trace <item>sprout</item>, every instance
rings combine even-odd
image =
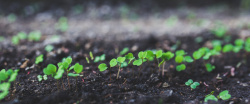
[[[9,93],[10,83],[6,82],[4,83],[0,83],[0,100],[4,99],[8,94]]]
[[[196,60],[200,59],[202,57],[202,53],[201,55],[200,51],[195,51],[193,54],[193,58]]]
[[[155,56],[153,52],[150,50],[145,51],[147,52],[147,54],[146,59],[150,61],[153,61]]]
[[[161,58],[163,51],[162,50],[158,50],[156,53],[156,58],[158,58],[156,59]]]
[[[28,38],[29,41],[40,41],[41,36],[41,32],[39,31],[33,31],[29,33]]]
[[[36,57],[36,59],[35,63],[38,64],[41,62],[43,62],[43,55],[38,55],[40,56]]]
[[[12,39],[12,44],[17,45],[19,44],[19,40],[18,36],[13,36]]]
[[[74,71],[78,74],[82,72],[83,68],[83,66],[78,63],[77,62],[74,66]]]
[[[223,100],[227,100],[231,98],[231,95],[230,95],[228,90],[223,90],[225,91],[220,92],[219,96],[217,96]]]
[[[98,67],[101,72],[106,70],[108,68],[106,64],[104,63],[103,63],[98,66]]]
[[[17,17],[15,14],[12,13],[7,16],[7,20],[11,23],[16,21]]]
[[[136,59],[135,58],[132,53],[128,53],[125,57],[128,61],[129,60],[128,64],[130,64],[132,60]]]
[[[193,82],[192,78],[191,80],[190,78],[186,83],[185,81],[185,85],[189,86],[193,89],[197,89],[195,88],[200,85],[198,82]]]
[[[233,45],[231,44],[226,44],[223,48],[222,50],[224,53],[229,52],[233,50]]]
[[[68,21],[66,17],[60,17],[57,24],[56,23],[56,28],[61,31],[64,32],[66,32],[68,28]]]
[[[217,103],[218,99],[213,95],[209,95],[205,97],[204,102],[206,102],[210,100],[216,101]]]
[[[175,62],[177,63],[181,63],[183,61],[184,57],[180,55],[175,57]]]
[[[129,50],[129,48],[127,47],[123,49],[120,53],[120,55],[122,55],[126,54]]]
[[[118,73],[117,75],[117,79],[118,79],[120,70],[121,64],[125,61],[125,57],[118,57],[117,60],[117,62],[119,62],[118,66],[119,64],[119,68]]]
[[[117,60],[115,58],[111,60],[110,63],[110,67],[113,67],[117,65]]]
[[[40,82],[44,79],[45,80],[47,80],[47,75],[41,76],[43,75],[38,75],[37,77],[39,82]]]
[[[23,32],[19,32],[17,35],[17,37],[21,40],[23,40],[27,38],[27,33]]]
[[[52,51],[54,47],[51,45],[47,45],[45,48],[45,49],[47,52],[51,52]]]
[[[100,61],[104,61],[105,59],[105,54],[100,55],[102,56],[96,56],[94,61],[95,63]]]
[[[216,36],[220,38],[224,36],[227,31],[227,28],[224,26],[219,26],[215,29],[211,31],[216,35]]]
[[[176,70],[178,71],[182,71],[186,69],[186,65],[185,64],[181,64],[181,65],[176,66]]]
[[[89,59],[90,58],[86,57],[85,58],[88,64],[90,63]]]
[[[128,64],[125,60],[121,65],[121,68],[129,66],[128,65]]]
[[[45,68],[43,70],[44,74],[47,75],[51,75],[52,77],[56,74],[57,68],[55,65],[51,64],[50,64]]]
[[[173,53],[169,51],[167,52],[162,54],[161,58],[162,60],[158,65],[159,69],[161,64],[162,65],[163,63],[162,72],[162,77],[164,74],[164,70],[165,62],[173,58],[174,57],[174,53]],[[160,72],[160,69],[159,70]]]
[[[93,59],[94,61],[94,57],[92,52],[90,50],[89,55],[92,61]]]
[[[191,56],[185,56],[184,59],[186,62],[190,63],[194,61]]]
[[[136,60],[133,62],[133,65],[140,66],[142,64],[142,60],[140,59]]]
[[[235,45],[238,46],[243,46],[244,42],[244,40],[240,39],[236,39],[234,42]]]
[[[176,56],[182,56],[186,54],[184,50],[179,50],[175,52]]]

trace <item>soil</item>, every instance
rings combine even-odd
[[[109,60],[118,56],[115,51],[117,47],[120,51],[125,47],[139,47],[135,50],[130,51],[136,55],[139,51],[151,49],[162,49],[165,51],[169,51],[169,47],[175,44],[177,40],[181,41],[181,45],[176,49],[183,49],[190,53],[205,45],[205,43],[216,37],[208,32],[204,32],[198,36],[202,36],[204,40],[199,44],[194,41],[195,36],[191,36],[173,37],[167,36],[159,38],[155,38],[152,36],[147,39],[138,40],[116,41],[109,42],[101,40],[85,39],[79,39],[73,43],[69,41],[57,44],[54,44],[55,48],[53,51],[54,55],[49,55],[44,49],[44,47],[37,49],[18,50],[17,46],[11,46],[1,50],[0,65],[0,69],[19,68],[24,63],[26,58],[30,60],[25,69],[21,68],[15,85],[12,86],[12,93],[0,102],[5,103],[32,104],[36,103],[41,104],[52,104],[59,103],[63,104],[82,103],[189,103],[202,103],[206,95],[207,95],[214,91],[214,95],[218,95],[222,90],[228,90],[232,97],[229,101],[218,100],[220,104],[225,104],[230,102],[243,104],[244,103],[248,103],[250,97],[249,93],[250,89],[249,84],[250,77],[249,75],[250,71],[248,62],[250,57],[244,57],[245,52],[237,53],[227,53],[214,57],[206,62],[212,62],[212,64],[216,66],[216,69],[210,73],[206,71],[202,60],[196,60],[195,64],[187,64],[186,70],[181,72],[176,72],[174,60],[170,60],[165,66],[167,71],[166,75],[162,77],[158,72],[157,62],[151,62],[150,64],[144,63],[140,72],[138,67],[129,65],[128,67],[122,69],[120,73],[119,79],[116,79],[118,68],[116,67],[103,72],[98,71],[98,65],[101,63],[109,63]],[[77,78],[70,78],[71,87],[68,86],[66,75],[59,81],[63,83],[58,90],[55,80],[49,76],[48,80],[39,82],[37,79],[37,75],[43,75],[43,68],[50,64],[57,64],[66,56],[71,56],[73,59],[73,64],[78,62],[84,66],[83,77]],[[87,64],[84,56],[88,56],[89,51],[92,51],[95,56],[106,54],[106,60],[98,63],[93,63]],[[193,90],[184,84],[189,78],[202,84]],[[44,62],[34,66],[33,65],[35,58],[39,54],[44,54]],[[236,68],[235,72],[235,76],[231,76],[229,69],[223,68],[228,65]],[[31,42],[23,42],[19,47],[31,45]],[[239,67],[235,67],[239,62],[243,63]],[[243,62],[243,58],[247,60],[247,62]],[[91,48],[86,47],[87,43]],[[218,76],[223,79],[217,79]],[[232,37],[238,37],[234,35]]]

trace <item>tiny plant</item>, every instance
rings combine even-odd
[[[23,32],[19,32],[17,35],[17,37],[21,40],[27,39],[27,33]]]
[[[98,66],[98,67],[101,72],[106,70],[108,68],[106,64],[104,63],[103,63]]]
[[[60,17],[57,24],[56,23],[56,28],[61,31],[64,32],[66,32],[68,28],[68,19],[65,17]]]
[[[117,60],[117,62],[119,62],[118,66],[119,64],[119,68],[117,76],[117,80],[118,79],[121,66],[121,64],[125,61],[125,57],[118,57]]]
[[[217,99],[214,95],[209,94],[209,95],[205,97],[204,102],[208,102],[210,100],[216,101],[217,103],[218,99],[227,100],[231,98],[231,95],[230,95],[228,90],[223,90],[225,91],[220,92],[218,96],[217,95]]]
[[[36,57],[36,59],[35,63],[38,64],[41,62],[43,62],[43,55],[38,55],[40,56]]]
[[[94,57],[92,52],[90,50],[89,55],[92,61],[93,59],[94,61]]]
[[[224,53],[232,51],[234,46],[231,44],[227,44],[223,47],[222,52]]]
[[[186,83],[185,81],[185,85],[189,86],[193,89],[197,89],[195,88],[200,85],[198,82],[193,82],[192,78],[191,80],[190,78]]]
[[[224,26],[216,26],[218,27],[211,31],[215,34],[215,36],[220,38],[224,36],[226,34],[227,30],[228,29]]]
[[[28,38],[29,41],[40,41],[41,36],[41,32],[39,31],[33,31],[29,33]]]
[[[132,60],[136,59],[135,58],[132,53],[127,53],[129,54],[125,55],[125,58],[130,61],[127,63],[130,64]]]
[[[105,59],[105,54],[100,55],[102,56],[96,56],[94,60],[95,64],[96,63],[100,61],[104,61]]]
[[[215,68],[215,66],[214,66],[209,63],[208,62],[205,66],[207,71],[210,72],[214,70]]]
[[[48,80],[47,75],[45,75],[41,76],[43,75],[38,75],[37,77],[39,82],[41,82],[43,80],[47,80],[47,78]]]
[[[47,45],[45,48],[45,49],[47,52],[51,52],[54,48],[55,47],[51,45]]]
[[[129,50],[129,48],[128,47],[124,48],[121,52],[120,50],[120,55],[122,55],[126,54]]]

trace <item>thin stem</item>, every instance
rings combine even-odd
[[[156,57],[159,69],[159,73],[160,73],[160,69],[158,57],[157,59]]]
[[[61,79],[63,88],[63,90],[65,90],[64,83],[63,84],[63,79]]]
[[[59,81],[57,79],[57,89],[60,90],[59,85]]]
[[[118,80],[120,69],[121,63],[120,63],[118,72],[117,77]]]
[[[70,84],[69,80],[68,71],[67,72],[67,78],[69,87],[70,89]]]
[[[164,71],[165,61],[164,61],[162,69],[162,78],[164,75]]]
[[[142,65],[143,63],[143,57],[142,60],[142,64],[140,65],[139,72],[139,77],[140,77]]]

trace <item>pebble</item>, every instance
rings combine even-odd
[[[162,86],[162,87],[166,88],[164,87],[169,87],[170,85],[168,83],[164,82]]]

